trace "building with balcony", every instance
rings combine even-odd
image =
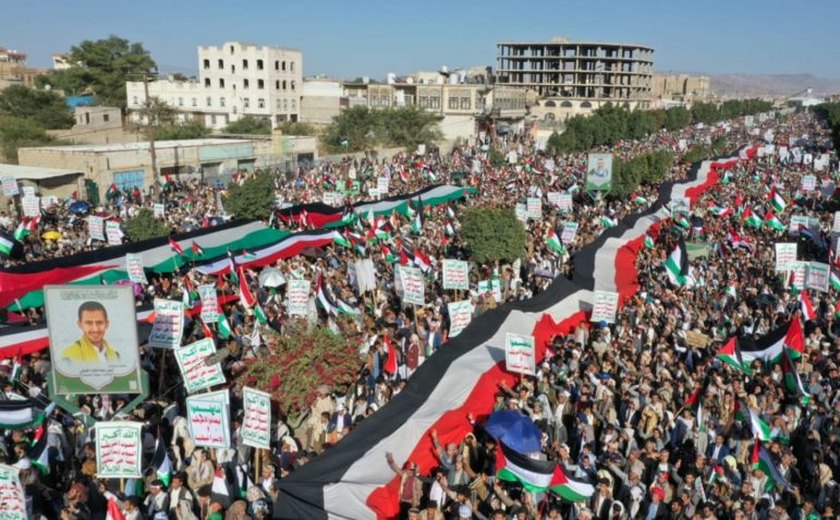
[[[26,66],[26,60],[27,56],[25,53],[0,47],[0,91],[10,86],[16,85],[25,86],[31,88],[35,88],[35,78],[44,72],[40,69],[31,68]]]
[[[246,116],[268,119],[275,125],[287,121],[298,121],[300,117],[300,102],[302,87],[302,54],[299,50],[268,46],[259,46],[237,42],[227,42],[221,46],[198,47],[198,78],[185,81],[180,81],[170,78],[150,82],[148,86],[149,96],[158,98],[177,110],[182,120],[199,120],[209,128],[222,129],[232,122]],[[146,103],[144,82],[135,81],[126,83],[128,109],[134,122],[143,122],[140,113]]]
[[[594,42],[572,42],[563,38],[557,38],[547,42],[501,42],[497,44],[496,85],[525,88],[534,91],[539,97],[539,103],[532,108],[532,113],[541,119],[561,121],[578,114],[587,114],[605,104],[610,103],[632,109],[649,109],[653,98],[653,48],[637,44]]]

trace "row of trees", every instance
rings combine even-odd
[[[769,110],[773,104],[757,99],[731,100],[718,105],[714,103],[695,103],[690,110],[683,107],[677,107],[665,110],[633,111],[610,104],[603,106],[589,116],[576,116],[567,121],[565,131],[561,134],[555,132],[549,137],[548,148],[555,153],[571,153],[587,151],[595,146],[612,145],[621,140],[630,140],[641,139],[663,129],[673,131],[698,123],[710,124],[744,115],[750,115]]]
[[[62,129],[71,127],[74,123],[74,119],[61,96],[53,92],[32,89],[24,86],[12,85],[0,91],[0,152],[7,162],[17,163],[17,149],[21,147],[57,144],[57,140],[46,133],[46,129]]]
[[[673,164],[674,157],[671,152],[661,150],[636,155],[628,160],[614,160],[612,172],[612,188],[609,196],[615,198],[626,198],[636,191],[640,185],[658,185],[664,180]]]
[[[420,144],[431,145],[443,139],[436,116],[417,107],[392,108],[371,110],[367,107],[360,106],[347,109],[334,118],[332,123],[326,127],[322,135],[322,141],[328,152],[356,152],[368,150],[377,146],[413,148]]]

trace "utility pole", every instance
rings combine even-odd
[[[160,201],[160,194],[159,177],[156,160],[155,137],[155,130],[152,121],[152,117],[151,104],[149,94],[149,73],[143,75],[144,90],[147,122],[146,129],[146,135],[149,142],[151,163],[153,178],[152,192],[155,201]]]

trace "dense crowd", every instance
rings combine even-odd
[[[494,479],[495,442],[479,424],[465,439],[439,445],[440,469],[430,475],[415,474],[412,465],[398,466],[402,515],[411,518],[559,518],[638,519],[727,518],[767,519],[834,517],[840,493],[834,479],[840,469],[837,323],[834,306],[838,289],[810,294],[819,315],[805,323],[805,350],[796,367],[808,392],[808,404],[784,388],[780,366],[757,366],[750,376],[716,360],[715,353],[731,336],[760,336],[797,315],[799,298],[786,276],[775,271],[774,243],[785,240],[785,232],[744,224],[745,207],[762,216],[768,208],[767,190],[774,185],[791,203],[775,216],[787,223],[793,214],[817,217],[820,228],[796,235],[807,258],[828,262],[834,205],[830,194],[800,191],[801,177],[813,168],[773,155],[739,163],[717,187],[696,201],[689,231],[664,226],[638,260],[640,293],[620,309],[616,324],[579,327],[567,337],[556,337],[536,377],[525,377],[515,389],[500,384],[495,407],[525,412],[545,435],[540,458],[558,461],[568,475],[598,487],[589,501],[572,504]],[[464,201],[426,208],[423,230],[411,232],[411,219],[394,214],[387,219],[392,249],[401,238],[433,260],[427,278],[427,305],[417,309],[401,305],[393,279],[394,264],[376,247],[367,248],[380,280],[369,305],[346,277],[347,265],[361,253],[338,244],[324,248],[323,254],[282,259],[273,265],[289,278],[322,279],[331,294],[362,312],[350,319],[312,309],[312,317],[353,338],[359,349],[359,380],[348,388],[319,387],[309,409],[293,417],[280,413],[272,429],[273,449],[260,453],[261,476],[254,481],[253,450],[241,443],[242,386],[236,377],[248,362],[271,351],[293,321],[288,315],[282,294],[250,282],[267,315],[267,328],[255,331],[257,319],[235,300],[224,307],[233,335],[218,342],[231,353],[224,367],[230,383],[233,446],[228,450],[196,448],[186,427],[183,386],[165,383],[179,378],[178,368],[158,350],[141,348],[143,366],[160,386],[130,417],[144,422],[144,460],[151,461],[158,439],[165,440],[173,466],[169,486],[150,470],[143,482],[98,481],[91,432],[68,414],[55,410],[46,431],[53,451],[49,474],[31,465],[25,432],[6,432],[6,459],[20,469],[33,515],[68,518],[105,518],[108,499],[115,499],[128,518],[267,518],[278,495],[277,481],[320,454],[402,390],[413,371],[446,342],[450,326],[447,305],[453,294],[442,289],[439,270],[444,258],[467,258],[459,235],[461,210],[472,205],[511,207],[532,195],[543,198],[543,220],[527,220],[527,257],[518,262],[472,266],[469,296],[477,315],[506,301],[523,300],[543,291],[556,276],[572,276],[573,255],[616,222],[658,198],[657,186],[640,186],[636,197],[623,200],[591,196],[582,190],[586,154],[552,158],[524,136],[513,136],[492,145],[515,157],[509,163],[492,165],[485,142],[419,158],[403,154],[384,159],[349,159],[299,171],[291,181],[277,179],[276,197],[291,204],[319,201],[324,191],[357,180],[363,194],[383,175],[390,176],[392,194],[410,193],[434,183],[462,183],[478,190]],[[604,149],[624,158],[660,148],[679,153],[722,135],[733,147],[760,142],[765,129],[774,129],[776,144],[806,140],[817,146],[824,130],[811,114],[804,113],[749,129],[742,122],[666,133]],[[38,232],[26,238],[26,261],[38,261],[103,246],[89,240],[84,219],[58,205],[43,216]],[[220,214],[216,189],[193,181],[175,181],[164,192],[167,224],[176,232],[211,225]],[[154,275],[138,297],[145,304],[156,298],[180,300],[193,284],[216,283],[219,295],[236,295],[239,287],[228,277],[208,277],[192,269],[182,275]],[[736,416],[740,405],[764,415],[774,432],[767,446],[785,481],[768,485],[767,476],[752,466],[753,431]],[[673,288],[664,274],[663,260],[680,239],[703,243],[705,254],[692,260],[694,287]],[[19,379],[5,388],[6,394],[44,395],[51,361],[45,352],[23,357]],[[151,202],[148,195],[133,189],[108,199],[96,212],[125,220]],[[127,397],[80,396],[83,410],[101,420],[119,419]],[[545,237],[571,219],[579,224],[577,235],[561,252],[549,246]],[[574,212],[559,212],[544,200],[548,191],[574,192]],[[698,387],[705,391],[703,424],[686,402]],[[198,319],[188,320],[184,344],[204,336]],[[690,166],[678,158],[667,180],[684,180]],[[500,302],[492,291],[478,292],[478,280],[498,279]],[[19,221],[4,212],[0,225],[11,233]],[[711,203],[734,211],[721,218],[706,210]],[[687,333],[705,335],[706,346],[689,345]],[[30,323],[44,322],[41,309],[27,309]],[[395,345],[396,369],[388,366],[388,341]],[[307,224],[271,220],[296,232]],[[55,241],[42,238],[46,230],[61,234]],[[362,215],[358,225],[366,232],[371,226]]]

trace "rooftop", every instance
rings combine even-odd
[[[615,42],[593,41],[558,41],[549,39],[544,41],[501,41],[497,42],[497,46],[502,45],[524,45],[547,46],[574,46],[578,45],[589,46],[594,46],[598,45],[605,46],[615,46],[634,47],[652,51],[655,50],[653,47],[629,42]]]
[[[149,148],[149,141],[141,141],[141,142],[94,145],[45,146],[37,148],[41,150],[58,151],[76,153],[98,153],[120,151],[145,150]],[[253,140],[243,139],[229,139],[208,138],[204,139],[175,140],[165,141],[155,141],[155,150],[173,148],[204,146],[214,146],[221,145],[250,143]]]
[[[69,175],[81,175],[84,173],[78,170],[73,170],[28,166],[24,166],[8,164],[0,164],[0,178],[5,177],[13,177],[19,180],[42,180]]]

